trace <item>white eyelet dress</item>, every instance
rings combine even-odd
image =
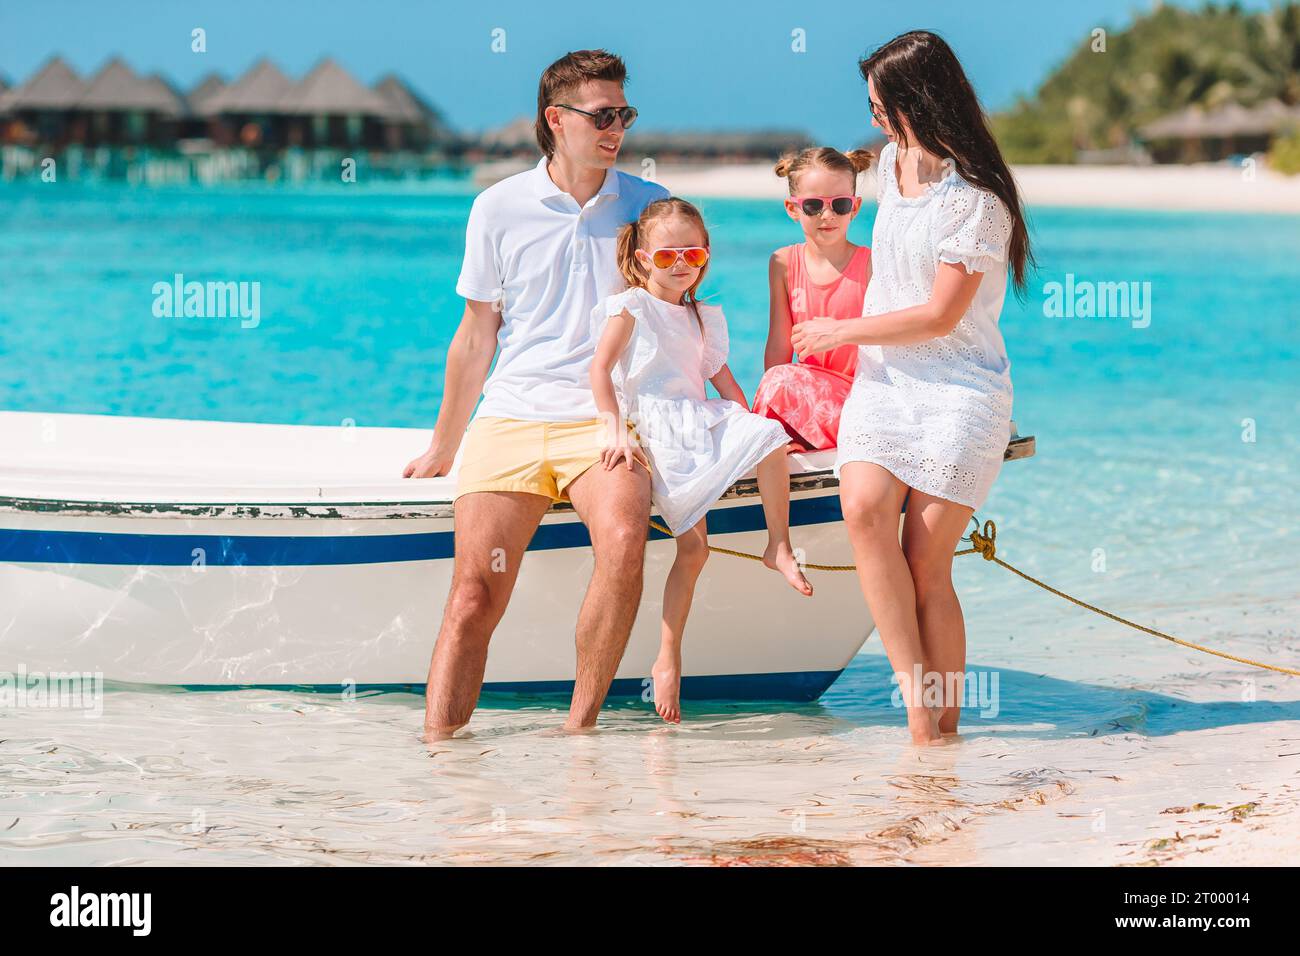
[[[861,346],[853,385],[842,411],[834,472],[838,478],[843,464],[860,460],[882,465],[912,489],[977,509],[982,506],[1000,469],[1011,434],[1012,388],[1009,362],[998,324],[1007,286],[1007,255],[1012,223],[1004,203],[991,193],[973,186],[953,170],[919,197],[902,197],[895,176],[896,145],[891,142],[881,152],[878,176],[878,210],[873,229],[873,272],[864,300],[863,315],[877,315],[922,304],[929,300],[940,261],[959,264],[969,272],[985,273],[974,300],[951,334],[914,345]]]
[[[736,402],[721,398],[707,399],[706,384],[725,364],[728,351],[727,325],[721,307],[699,303],[704,339],[692,308],[669,304],[638,287],[607,297],[592,313],[592,330],[598,342],[609,317],[627,310],[634,318],[633,333],[612,375],[622,411],[634,426],[651,465],[652,492],[655,509],[675,536],[691,528],[702,519],[732,483],[750,473],[761,460],[790,441],[781,423],[752,413]]]

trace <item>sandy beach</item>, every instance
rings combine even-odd
[[[1197,164],[1193,165],[1113,166],[1024,165],[1012,168],[1026,203],[1031,207],[1095,208],[1300,214],[1300,176],[1285,176],[1258,165]],[[642,161],[619,164],[622,171],[656,180],[677,195],[699,199],[732,198],[779,200],[787,194],[784,181],[775,176],[771,163],[703,165],[652,164]],[[482,164],[475,169],[472,179],[477,190],[532,166],[531,162],[508,160]],[[860,175],[858,193],[869,198],[875,195],[876,181],[874,169]]]
[[[1185,166],[1019,166],[1013,170],[1028,206],[1251,212],[1300,214],[1300,176],[1287,177],[1262,168],[1215,165]],[[785,183],[773,174],[770,163],[709,168],[660,165],[655,177],[677,195],[702,198],[781,198],[786,194]],[[859,194],[872,198],[876,191],[875,173],[871,170],[860,177]]]

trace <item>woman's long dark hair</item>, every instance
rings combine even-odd
[[[991,132],[986,115],[954,52],[940,36],[927,31],[913,31],[897,36],[858,63],[863,80],[869,82],[900,142],[906,135],[901,120],[905,120],[920,147],[937,156],[951,158],[963,179],[994,194],[1006,205],[1013,222],[1008,257],[1017,295],[1025,294],[1027,271],[1036,264],[1030,246],[1024,212],[1012,174]]]

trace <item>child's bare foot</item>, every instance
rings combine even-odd
[[[661,654],[652,667],[655,710],[665,722],[672,723],[680,723],[680,691],[681,669],[680,659]]]
[[[812,596],[813,588],[799,569],[798,563],[788,542],[777,542],[768,544],[763,556],[763,564],[768,568],[779,571],[787,580],[791,586],[806,596]]]

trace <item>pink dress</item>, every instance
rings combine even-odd
[[[858,346],[848,345],[804,358],[796,364],[777,365],[767,370],[759,384],[754,402],[753,412],[780,421],[792,439],[810,450],[836,448],[841,409],[852,385],[858,356]],[[854,318],[861,316],[869,276],[871,249],[859,246],[841,277],[828,284],[815,284],[808,275],[802,243],[783,248],[790,310],[793,324],[815,317]]]

